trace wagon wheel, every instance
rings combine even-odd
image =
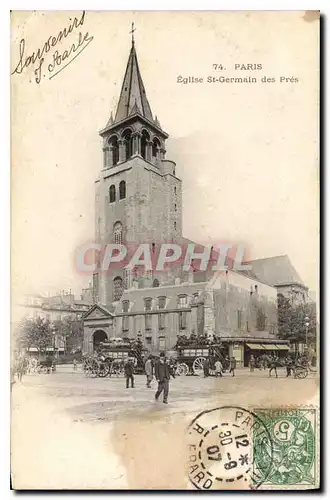
[[[94,377],[97,377],[99,368],[98,364],[96,360],[92,360],[90,367],[90,375]]]
[[[100,362],[98,368],[98,377],[104,378],[105,377],[109,374],[110,368],[110,366],[108,362],[106,361],[102,361],[104,362]]]
[[[189,368],[187,364],[185,363],[179,363],[177,366],[176,371],[176,375],[181,376],[186,376],[189,372]]]
[[[296,366],[294,370],[294,377],[299,379],[303,379],[307,377],[308,372],[307,368],[306,368],[302,366]]]
[[[197,357],[193,362],[192,369],[193,367],[193,372],[195,375],[202,376],[204,373],[204,368],[203,370],[204,364],[204,363],[206,360],[206,358],[204,357]]]

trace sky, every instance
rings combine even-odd
[[[177,162],[177,175],[183,180],[183,232],[186,237],[201,243],[225,242],[244,243],[251,259],[287,254],[303,280],[313,290],[318,289],[319,215],[318,59],[319,55],[318,21],[299,12],[156,12],[86,12],[81,24],[44,54],[41,82],[36,84],[34,72],[38,64],[30,62],[20,71],[20,42],[24,39],[24,61],[76,19],[81,20],[82,12],[17,12],[12,15],[12,40],[11,67],[14,72],[11,77],[12,100],[11,105],[12,140],[11,151],[12,199],[12,285],[14,293],[51,293],[72,289],[77,295],[90,279],[77,273],[74,266],[74,252],[81,244],[94,239],[94,182],[102,166],[102,142],[98,133],[106,124],[117,103],[131,44],[131,21],[136,25],[135,40],[140,69],[152,111],[169,135],[166,157]],[[55,51],[61,55],[79,41],[79,32],[92,40],[67,67],[56,63]],[[207,77],[256,77],[258,83],[206,83]],[[178,76],[204,78],[203,83],[178,84]],[[235,70],[235,65],[263,65],[261,70]],[[261,77],[275,78],[275,82],[262,83]],[[52,78],[56,69],[64,69]],[[222,70],[215,69],[213,65],[222,65]],[[280,83],[280,76],[289,79]]]

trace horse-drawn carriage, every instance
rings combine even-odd
[[[140,340],[135,340],[118,338],[114,338],[107,342],[102,342],[100,343],[98,352],[93,357],[85,359],[83,366],[86,374],[102,377],[114,375],[120,376],[124,374],[124,368],[125,364],[129,358],[133,360],[136,373],[144,373],[144,365],[148,354],[148,350],[144,348]]]
[[[190,337],[189,339],[183,338],[179,339],[174,348],[177,354],[176,357],[176,374],[181,376],[190,375],[196,375],[200,376],[204,374],[204,363],[208,358],[210,367],[209,371],[211,375],[213,375],[215,362],[220,359],[224,371],[228,370],[230,366],[230,362],[224,354],[225,350],[224,346],[216,338],[211,341],[202,335],[198,337]]]
[[[41,373],[48,374],[56,371],[56,366],[55,357],[53,356],[46,356],[39,359],[36,368],[37,373]]]

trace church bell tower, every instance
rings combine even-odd
[[[182,205],[181,180],[176,176],[175,163],[166,159],[166,142],[168,135],[162,128],[157,117],[153,117],[140,71],[133,37],[116,113],[111,115],[104,129],[99,132],[103,142],[103,167],[98,178],[95,182],[96,187],[95,210],[96,219],[95,224],[96,242],[104,246],[109,243],[123,244],[133,247],[146,242],[152,246],[167,242],[175,242],[180,240],[182,235]],[[136,285],[140,287],[159,286],[164,278],[150,272],[141,276],[136,276],[122,268],[108,271],[97,270],[94,275],[94,297],[96,301],[108,307],[120,299],[124,289]]]

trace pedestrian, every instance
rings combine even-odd
[[[209,377],[210,363],[210,361],[208,357],[207,357],[204,362],[203,365],[204,376],[205,378]]]
[[[230,360],[230,368],[229,373],[232,373],[232,377],[236,376],[235,375],[236,364],[236,360],[234,356],[232,356]]]
[[[153,378],[153,372],[152,355],[148,356],[147,360],[145,364],[145,370],[147,382],[146,380],[146,386],[151,389],[151,385],[150,385]]]
[[[287,371],[286,377],[289,377],[291,374],[292,369],[293,361],[289,353],[288,353],[285,359],[286,373]]]
[[[255,364],[255,359],[253,354],[251,354],[249,362],[250,372],[254,372]]]
[[[73,370],[76,371],[77,369],[77,361],[75,357],[74,356],[73,363]]]
[[[216,377],[222,377],[223,366],[222,365],[221,361],[218,359],[215,363],[215,373]]]
[[[159,396],[163,391],[163,401],[166,405],[168,402],[169,384],[170,376],[170,372],[169,365],[166,363],[165,354],[161,352],[159,359],[155,365],[155,376],[158,383],[158,387],[157,391],[155,395],[155,400],[158,401]]]
[[[263,357],[263,366],[264,370],[266,370],[268,366],[269,360],[267,354],[264,354]]]
[[[129,388],[129,381],[131,381],[131,388],[134,388],[134,375],[133,377],[134,371],[134,366],[132,361],[129,357],[124,367],[125,374],[126,380],[126,388]]]
[[[277,370],[278,360],[277,356],[273,353],[270,358],[269,363],[269,377],[271,377],[271,374],[274,369],[276,377],[277,379],[278,377]]]

